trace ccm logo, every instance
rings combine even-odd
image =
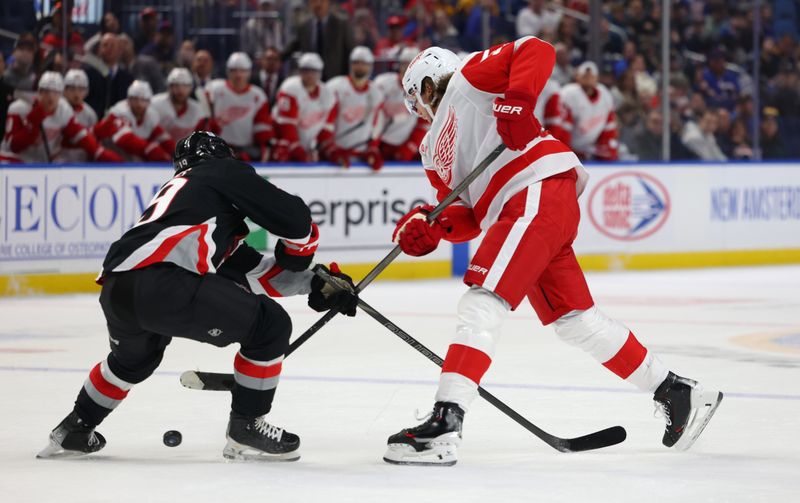
[[[495,112],[502,113],[521,115],[522,107],[520,106],[503,105],[493,104],[493,109]]]
[[[478,265],[472,264],[468,267],[468,270],[484,275],[488,274],[488,269],[485,268]]]

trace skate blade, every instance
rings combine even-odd
[[[679,451],[686,451],[692,446],[707,426],[723,398],[723,393],[715,391],[709,392],[700,391],[692,394],[692,404],[698,403],[699,407],[695,412],[684,433],[679,440],[675,443],[674,448]]]
[[[437,443],[431,442],[428,448],[422,451],[417,451],[411,446],[407,444],[389,444],[383,459],[387,463],[399,465],[436,466],[452,466],[456,464],[457,460],[457,445],[450,443]]]
[[[234,461],[252,461],[273,462],[280,461],[289,462],[299,460],[301,456],[299,450],[283,453],[274,454],[261,451],[245,445],[240,444],[234,441],[229,439],[227,444],[223,450],[223,458]]]
[[[51,442],[51,443],[39,452],[36,456],[37,459],[63,459],[83,457],[89,454],[80,451],[68,450],[65,449],[59,445]]]

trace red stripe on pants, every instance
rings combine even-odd
[[[101,370],[101,365],[99,362],[91,371],[89,376],[90,380],[94,386],[99,392],[108,397],[115,400],[122,400],[127,396],[128,392],[108,382],[103,376]]]
[[[456,373],[465,376],[477,384],[479,384],[482,377],[488,369],[491,363],[491,358],[483,352],[468,346],[457,344],[450,344],[444,363],[442,367],[442,373],[449,372]]]
[[[628,338],[620,350],[609,360],[603,363],[605,367],[623,379],[627,379],[643,362],[647,352],[647,348],[643,347],[631,332],[629,332]]]
[[[267,366],[263,366],[257,365],[247,360],[238,353],[237,353],[235,358],[234,365],[236,371],[246,376],[253,378],[262,379],[274,377],[280,374],[282,367],[282,362]]]

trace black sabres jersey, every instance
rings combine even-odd
[[[240,242],[248,233],[248,228],[244,221],[246,217],[276,236],[300,242],[309,236],[311,229],[310,211],[301,198],[288,194],[259,176],[250,165],[234,159],[212,159],[201,161],[191,168],[178,173],[163,185],[135,225],[110,247],[103,264],[103,275],[111,272],[137,269],[158,263],[169,262],[199,274],[214,272],[238,246]]]

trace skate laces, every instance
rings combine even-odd
[[[654,417],[661,417],[665,420],[667,427],[672,425],[670,405],[669,402],[664,402],[654,401],[654,407],[655,405],[654,413]]]
[[[254,426],[256,430],[260,433],[272,439],[279,441],[282,435],[283,429],[268,423],[261,417],[256,419]]]
[[[421,415],[419,409],[417,408],[414,412],[414,416],[416,420],[421,421],[427,422],[433,415],[433,410],[428,411],[428,412]]]
[[[100,442],[99,438],[97,436],[93,431],[89,436],[88,443],[89,446],[94,446],[99,444]]]

